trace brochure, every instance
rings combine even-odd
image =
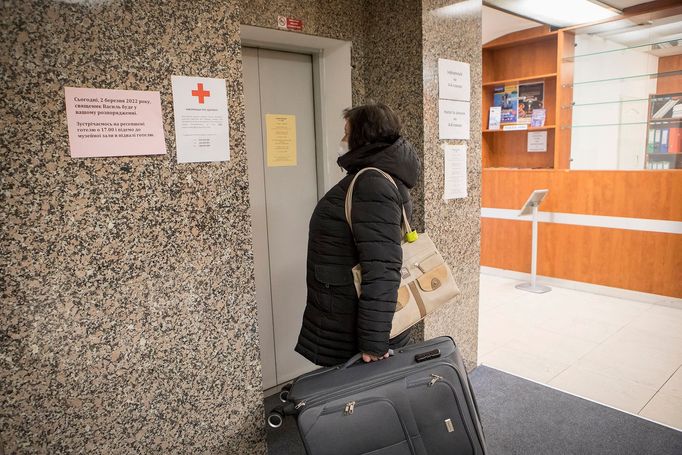
[[[501,114],[501,106],[496,106],[494,107],[490,107],[489,117],[489,121],[488,130],[500,130]]]
[[[531,122],[531,127],[542,127],[545,125],[546,111],[545,109],[534,109],[532,113]]]
[[[497,107],[501,107],[501,124],[517,123],[518,95],[518,85],[506,85],[494,88],[493,106]]]
[[[518,123],[531,124],[533,114],[536,109],[544,109],[544,82],[534,82],[536,83],[520,84],[518,90]]]

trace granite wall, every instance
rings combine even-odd
[[[477,356],[480,244],[481,148],[481,86],[482,82],[481,43],[481,0],[422,0],[423,59],[424,157],[424,222],[427,230],[452,268],[461,293],[456,303],[445,308],[441,314],[426,319],[424,333],[426,339],[439,335],[447,334],[453,337],[462,351],[468,368],[475,368]],[[438,127],[438,74],[437,67],[439,57],[469,63],[471,67],[471,121],[469,141],[440,141]],[[467,143],[468,198],[443,201],[444,180],[443,175],[444,158],[442,143]]]
[[[398,113],[403,124],[403,134],[418,150],[423,161],[423,121],[422,42],[421,3],[417,0],[368,0],[366,10],[366,37],[365,66],[366,92],[369,99],[384,102]],[[416,187],[412,189],[411,194],[413,201],[413,222],[415,229],[423,231],[424,203],[423,178],[420,178]]]
[[[480,1],[478,14],[459,18],[435,16],[432,11],[445,3],[432,0],[250,1],[183,0],[33,1],[8,0],[2,3],[0,73],[1,165],[2,267],[0,319],[0,435],[6,453],[224,453],[264,453],[263,407],[248,200],[239,23],[275,28],[277,15],[304,19],[304,33],[352,41],[354,105],[373,99],[394,106],[404,120],[406,136],[422,151],[425,181],[414,192],[416,225],[428,228],[454,267],[463,293],[456,306],[428,320],[417,336],[453,335],[463,349],[470,367],[475,361],[477,318],[480,164]],[[78,159],[69,156],[63,96],[64,85],[161,91],[168,154],[164,156]],[[230,114],[231,161],[221,163],[176,165],[170,78],[172,74],[219,77],[227,79]],[[469,199],[442,203],[442,154],[437,136],[435,67],[438,56],[472,62],[472,139],[469,143]]]
[[[6,453],[67,454],[180,453],[207,454],[264,453],[262,387],[254,293],[241,75],[238,8],[235,1],[195,0],[80,1],[12,0],[3,2],[0,27],[1,57],[0,106],[3,192],[1,201],[3,270],[0,345],[0,431]],[[69,155],[63,86],[161,91],[168,154],[163,156],[73,159]],[[176,160],[170,76],[174,74],[226,78],[229,96],[231,161],[219,163],[177,165]]]

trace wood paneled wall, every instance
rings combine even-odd
[[[532,190],[546,188],[551,191],[540,209],[544,212],[554,212],[676,221],[682,221],[682,171],[594,171],[485,169],[483,173],[482,206],[486,208],[518,209],[525,202]],[[538,274],[547,276],[682,298],[682,235],[674,234],[547,223],[539,223]],[[524,272],[530,272],[531,224],[525,221],[481,218],[481,265]]]
[[[678,221],[682,221],[682,170],[658,171],[612,171],[484,169],[482,185],[482,207],[519,209],[534,189],[550,189],[550,193],[542,206],[542,211]]]
[[[682,298],[682,235],[545,223],[540,223],[538,242],[538,274],[558,278]],[[529,273],[530,269],[531,247],[531,226],[530,222],[487,218],[481,218],[481,265]]]
[[[659,77],[657,80],[657,93],[660,94],[677,93],[682,92],[682,75],[673,75],[675,76]],[[665,72],[678,71],[682,70],[682,55],[673,55],[671,56],[663,57],[659,58],[658,67],[658,72]]]

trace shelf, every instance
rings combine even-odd
[[[547,126],[539,127],[530,127],[526,129],[514,130],[505,130],[501,129],[495,130],[485,129],[481,131],[484,133],[507,133],[537,131],[547,130],[551,129],[555,129],[555,125],[545,125]]]
[[[674,76],[678,76],[682,75],[682,70],[675,70],[677,71],[672,71],[657,73],[642,74],[638,75],[628,76],[616,78],[611,78],[589,81],[580,82],[571,84],[562,84],[561,88],[567,88],[586,85],[591,84],[596,84],[601,83],[618,81],[635,79],[642,78],[648,78],[652,79],[668,77]]]
[[[665,47],[658,47],[658,49],[669,49],[675,47],[679,47],[682,45],[681,40],[677,39],[668,40],[660,41],[653,43],[642,44],[640,45],[615,49],[585,54],[577,55],[570,57],[563,58],[561,62],[572,62],[579,59],[613,53],[619,52],[623,52],[631,50],[645,50],[645,48],[649,48],[655,46],[660,46],[665,44],[676,43],[673,47],[673,45]],[[654,49],[646,49],[649,50],[656,50]]]
[[[612,104],[621,104],[633,102],[647,102],[650,100],[647,98],[640,99],[625,100],[613,101],[594,102],[590,103],[576,103],[569,105],[562,105],[561,108],[564,109],[571,109],[575,107],[582,107],[599,105]]]
[[[488,82],[482,83],[483,87],[490,86],[504,85],[509,83],[518,82],[534,81],[538,80],[543,79],[553,78],[557,76],[557,73],[550,73],[547,74],[518,78]]]
[[[605,127],[619,126],[642,125],[648,125],[655,124],[659,125],[666,124],[677,123],[682,122],[682,119],[675,119],[667,120],[663,119],[661,120],[653,120],[648,122],[644,121],[638,122],[613,123],[605,124],[583,125],[563,125],[559,128],[563,130],[567,129],[582,128]]]
[[[663,124],[668,123],[675,123],[682,122],[682,118],[664,118],[660,119],[649,119],[649,123]]]
[[[619,126],[642,125],[647,125],[649,122],[632,122],[628,123],[614,123],[606,124],[584,125],[562,125],[561,128],[562,130],[567,129],[584,128],[607,127]]]
[[[488,167],[484,167],[483,170],[488,171],[543,171],[554,170],[554,167],[507,167],[503,166],[495,167],[490,166]]]

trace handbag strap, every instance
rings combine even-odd
[[[393,178],[387,173],[375,167],[368,167],[362,169],[355,175],[348,188],[345,199],[345,216],[352,232],[352,221],[351,217],[352,203],[352,199],[354,187],[357,180],[360,175],[365,172],[371,170],[377,171],[392,183],[398,189],[397,185]],[[401,204],[402,212],[402,227],[406,231],[403,233],[408,233],[412,232],[403,203]]]

